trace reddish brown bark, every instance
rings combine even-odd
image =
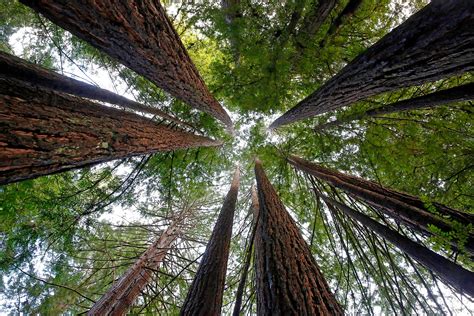
[[[162,126],[144,117],[97,104],[93,102],[37,87],[17,80],[0,78],[0,184],[23,180],[116,159],[156,152],[203,146],[216,146],[220,143],[211,139]]]
[[[69,31],[153,82],[159,87],[196,108],[210,114],[225,123],[228,128],[232,127],[231,119],[226,112],[209,92],[159,1],[113,1],[109,0],[95,1],[63,0],[59,1],[45,0],[20,0],[25,4],[42,14],[56,24]]]
[[[237,200],[239,185],[239,171],[237,167],[234,175],[230,189],[225,199],[220,213],[200,264],[181,310],[180,315],[189,315],[216,316],[221,314],[222,301],[228,260],[234,213]]]
[[[357,198],[377,207],[386,214],[424,234],[429,235],[433,234],[429,227],[431,225],[435,226],[446,232],[455,231],[452,221],[436,215],[429,211],[424,202],[414,196],[383,187],[375,182],[365,180],[357,177],[346,175],[310,162],[294,156],[289,156],[288,161],[298,169],[317,178],[327,182],[336,187]],[[442,215],[448,216],[452,219],[460,223],[465,227],[474,223],[472,214],[465,213],[448,207],[438,203],[433,203],[434,208]],[[469,233],[467,242],[464,246],[469,253],[474,254],[474,237],[472,233]],[[452,242],[453,247],[459,248],[456,240]]]
[[[356,120],[381,115],[404,111],[432,108],[449,103],[466,101],[474,99],[474,83],[467,84],[448,89],[443,90],[417,97],[400,101],[373,109],[369,110],[365,112],[337,120],[315,127],[315,131],[319,131],[345,123]]]
[[[270,128],[274,128],[346,106],[374,95],[410,86],[417,85],[474,70],[474,6],[471,0],[435,0],[384,37],[351,62],[325,84],[272,123]]]
[[[242,273],[236,293],[235,303],[234,305],[233,316],[237,316],[240,315],[241,308],[242,304],[242,300],[244,291],[251,262],[252,255],[254,247],[254,242],[258,220],[258,197],[256,192],[255,187],[252,186],[252,190],[251,195],[252,203],[251,207],[253,214],[253,225],[250,236],[249,236],[244,265],[242,269]]]
[[[184,216],[180,216],[170,225],[156,241],[149,246],[149,247],[131,267],[126,271],[122,277],[115,282],[112,286],[93,306],[88,313],[88,315],[125,315],[141,292],[151,279],[152,275],[151,271],[158,269],[161,262],[162,262],[173,243],[181,233],[181,226]]]
[[[56,91],[71,94],[77,96],[110,103],[126,108],[137,111],[149,113],[157,115],[167,120],[186,127],[194,129],[194,127],[173,117],[157,108],[146,106],[104,89],[88,84],[84,82],[67,77],[43,68],[14,56],[0,52],[0,77],[9,78],[13,78],[28,82],[32,84]]]
[[[342,310],[333,295],[306,243],[300,233],[294,221],[285,209],[276,192],[267,178],[259,161],[257,161],[255,167],[257,181],[259,204],[259,219],[255,239],[257,302],[257,309],[258,315],[343,315]]]
[[[327,197],[322,197],[326,202],[336,207],[348,216],[359,222],[363,225],[381,236],[393,244],[402,251],[423,265],[437,274],[440,278],[460,292],[474,297],[474,273],[465,269],[451,261],[389,228],[381,224],[367,216],[345,205]]]

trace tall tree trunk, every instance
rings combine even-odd
[[[381,236],[393,244],[398,248],[427,268],[433,271],[443,280],[459,291],[474,297],[474,273],[465,269],[451,261],[389,228],[381,224],[367,216],[335,200],[322,196],[326,203],[331,204],[350,217]]]
[[[160,264],[165,257],[172,244],[181,233],[181,227],[186,213],[182,213],[162,234],[140,257],[125,273],[122,277],[115,282],[112,286],[93,306],[88,313],[88,315],[125,315],[137,298],[141,292],[151,280],[152,275],[151,271],[158,269]]]
[[[28,82],[32,84],[56,91],[105,102],[121,106],[132,110],[154,114],[182,126],[194,129],[194,127],[173,117],[170,115],[154,107],[146,106],[104,89],[65,76],[43,68],[16,57],[0,51],[0,77],[9,78],[13,78]]]
[[[96,1],[92,0],[62,0],[58,1],[46,0],[20,0],[25,4],[42,14],[53,22],[94,46],[151,81],[159,87],[196,108],[210,114],[225,123],[228,128],[232,128],[232,121],[226,112],[209,92],[159,1],[126,1],[120,2],[109,0]]]
[[[409,86],[417,85],[474,70],[474,5],[471,0],[434,0],[429,4],[356,58],[320,88],[314,92],[272,123],[270,128],[274,128],[346,106],[371,96]]]
[[[259,204],[259,218],[255,240],[256,263],[257,305],[258,315],[343,315],[342,310],[333,295],[306,243],[300,233],[294,221],[285,209],[276,192],[267,178],[259,160],[254,167],[257,181]]]
[[[474,99],[474,83],[470,83],[468,84],[462,85],[452,88],[443,90],[417,97],[400,101],[383,106],[358,114],[323,124],[315,127],[315,131],[319,131],[345,123],[364,118],[404,111],[432,108],[442,105],[457,102],[468,101]]]
[[[0,78],[0,184],[9,183],[112,160],[150,153],[202,146],[216,146],[221,143],[210,139],[162,126],[142,116],[97,104],[93,102],[48,90],[13,79]]]
[[[254,186],[252,186],[251,199],[252,203],[251,208],[253,212],[253,226],[248,241],[244,266],[243,265],[241,278],[240,278],[235,300],[234,308],[233,312],[233,316],[239,316],[241,311],[243,295],[250,266],[254,247],[254,242],[258,220],[258,197]]]
[[[446,232],[456,231],[453,222],[445,218],[436,215],[429,211],[425,203],[418,198],[414,196],[383,187],[374,182],[365,180],[357,177],[346,175],[291,155],[288,159],[289,163],[298,169],[317,178],[327,182],[336,187],[357,198],[377,207],[387,215],[400,221],[418,231],[426,235],[432,235],[433,233],[428,226],[432,225]],[[437,213],[448,216],[453,220],[458,222],[467,228],[474,223],[474,215],[455,210],[438,203],[432,203]],[[474,237],[472,232],[468,232],[467,242],[464,246],[468,252],[474,255]],[[458,246],[458,241],[453,241],[452,245],[458,249],[463,248]]]
[[[313,38],[332,11],[336,5],[338,1],[336,0],[318,0],[316,5],[313,1],[311,10],[306,14],[303,20],[302,25],[297,35],[297,42],[298,46],[303,48],[306,47],[307,43],[313,39]]]
[[[216,316],[221,314],[222,302],[229,252],[232,230],[233,220],[238,193],[239,185],[239,170],[237,166],[235,171],[230,189],[227,195],[202,259],[179,315],[189,315]]]
[[[329,38],[333,36],[334,34],[338,33],[343,22],[353,16],[358,9],[362,3],[362,0],[350,0],[341,12],[331,24],[324,38],[320,41],[319,45],[321,48],[325,46]]]

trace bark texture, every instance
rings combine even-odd
[[[242,273],[237,290],[236,295],[233,313],[233,316],[237,316],[240,315],[241,308],[243,295],[247,279],[252,257],[254,246],[254,242],[255,236],[258,220],[258,197],[256,192],[255,187],[252,187],[252,203],[251,207],[253,214],[253,225],[250,236],[249,235],[248,243],[244,265],[242,269]]]
[[[220,213],[200,264],[181,310],[180,315],[189,315],[216,316],[221,314],[222,301],[223,295],[232,230],[233,220],[238,193],[239,185],[239,169],[236,168],[230,189],[225,199]]]
[[[272,123],[270,128],[274,128],[346,106],[371,96],[409,86],[417,85],[474,70],[474,3],[470,0],[434,0],[429,4],[356,58],[320,88],[314,92]]]
[[[333,295],[306,243],[300,233],[294,221],[285,209],[276,192],[267,178],[259,161],[257,161],[255,167],[257,181],[259,204],[259,218],[255,240],[257,300],[257,315],[343,315],[342,310]]]
[[[357,198],[377,207],[387,215],[396,219],[418,231],[426,235],[433,235],[428,225],[433,225],[446,232],[455,231],[453,223],[445,217],[458,222],[463,225],[467,229],[469,225],[474,225],[474,215],[459,211],[438,203],[433,203],[434,209],[443,216],[438,216],[429,211],[424,202],[417,197],[390,189],[382,186],[374,182],[365,180],[357,177],[346,175],[330,169],[325,168],[317,164],[309,162],[295,156],[289,156],[288,161],[298,169],[317,178],[327,182],[336,187]],[[474,254],[474,235],[469,231],[467,241],[464,246],[469,253]],[[457,243],[457,241],[453,241],[452,246],[457,249],[461,248]]]
[[[126,1],[62,0],[58,1],[46,0],[20,0],[25,4],[42,14],[53,22],[94,46],[156,84],[159,87],[196,108],[210,114],[225,123],[230,130],[232,126],[231,119],[226,112],[209,92],[159,1],[142,1],[134,0]]]
[[[114,283],[107,293],[104,294],[93,306],[88,313],[88,315],[112,315],[116,316],[125,315],[142,291],[151,279],[153,270],[157,270],[173,243],[181,233],[181,225],[184,218],[180,217],[173,222],[163,233],[140,257],[125,273],[123,276]]]
[[[28,82],[32,84],[56,91],[105,102],[113,104],[136,111],[144,112],[154,114],[182,126],[195,129],[194,127],[173,117],[157,108],[146,106],[104,89],[65,76],[43,68],[39,66],[3,52],[0,52],[0,77],[9,78],[13,78]]]
[[[437,274],[440,278],[460,292],[474,297],[474,273],[465,269],[462,267],[438,254],[381,224],[367,216],[343,204],[329,198],[323,197],[326,202],[337,208],[350,217],[376,233],[391,243],[424,266]]]
[[[337,120],[315,127],[315,131],[322,131],[322,130],[356,120],[381,115],[394,113],[404,111],[432,108],[450,103],[468,101],[474,99],[474,83],[467,84],[448,89],[443,90],[417,97],[396,102],[384,106],[369,110],[363,113]]]
[[[217,146],[221,143],[210,139],[162,126],[144,117],[97,104],[93,102],[37,87],[17,80],[0,78],[0,184],[23,180],[102,162],[160,151],[168,151],[185,148],[205,146]]]

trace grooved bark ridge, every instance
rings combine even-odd
[[[394,218],[399,221],[426,235],[431,235],[434,233],[428,227],[432,225],[446,232],[455,231],[453,223],[442,216],[446,216],[458,222],[467,228],[474,223],[474,215],[459,211],[438,203],[432,203],[433,206],[441,216],[436,215],[429,211],[425,203],[415,196],[383,187],[375,182],[365,180],[357,177],[346,175],[310,162],[295,156],[290,156],[287,161],[300,170],[317,178],[327,182],[353,196],[370,204],[375,206],[387,215]],[[467,242],[464,246],[469,253],[474,254],[474,237],[472,232],[468,232]],[[452,243],[454,249],[460,248],[455,239]]]
[[[136,0],[122,1],[103,0],[99,1],[91,0],[21,0],[21,2],[29,6],[53,22],[107,54],[151,81],[172,95],[186,102],[193,107],[203,111],[222,121],[228,128],[232,130],[232,121],[226,112],[210,93],[189,56],[177,33],[159,1],[140,1]]]
[[[44,89],[13,79],[0,78],[0,184],[23,180],[116,159],[157,152],[204,146],[219,146],[220,142],[160,125],[142,116],[97,104],[90,101]]]
[[[320,88],[307,97],[272,123],[269,128],[274,128],[346,106],[374,95],[406,87],[433,81],[470,71],[474,69],[474,2],[470,0],[434,0],[384,37],[351,62]]]
[[[255,239],[255,255],[257,295],[257,315],[343,315],[342,310],[333,295],[306,243],[302,237],[294,221],[285,209],[276,192],[267,178],[259,161],[257,161],[255,167],[257,181],[259,204],[259,217]]]
[[[179,216],[163,233],[140,257],[125,273],[121,278],[117,280],[107,292],[96,302],[88,313],[89,316],[102,315],[118,316],[125,315],[141,292],[151,279],[152,276],[151,271],[157,269],[165,257],[172,244],[181,233],[181,226],[184,216]]]
[[[239,170],[237,166],[230,189],[225,199],[220,213],[200,264],[181,310],[180,315],[186,315],[217,316],[221,314],[222,303],[230,244],[235,207],[237,200],[239,185]]]

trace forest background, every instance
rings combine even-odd
[[[417,312],[428,314],[461,314],[473,311],[472,300],[459,295],[384,241],[343,219],[338,221],[314,195],[314,183],[291,167],[284,158],[290,154],[421,197],[426,204],[437,202],[471,213],[473,204],[474,139],[472,102],[460,102],[429,109],[397,113],[345,123],[335,128],[314,132],[314,126],[377,106],[470,82],[472,73],[375,96],[345,108],[269,132],[267,128],[271,122],[315,90],[366,49],[425,5],[425,1],[364,0],[348,10],[349,1],[340,1],[320,28],[313,32],[301,32],[310,26],[309,19],[313,1],[286,2],[274,1],[262,2],[242,1],[238,12],[226,10],[220,1],[163,3],[174,26],[210,91],[228,111],[235,125],[235,134],[231,135],[211,116],[195,110],[164,92],[143,78],[16,1],[3,0],[0,9],[0,49],[69,76],[73,76],[151,106],[159,108],[193,125],[197,133],[225,141],[221,147],[183,150],[115,161],[96,166],[7,185],[0,187],[0,236],[1,300],[6,313],[83,313],[136,259],[182,209],[191,212],[188,228],[173,248],[134,308],[134,312],[176,314],[182,305],[228,188],[235,165],[240,164],[242,176],[224,295],[224,313],[233,308],[233,298],[244,262],[251,229],[250,188],[254,184],[253,161],[258,156],[281,199],[298,224],[331,288],[349,314],[411,314]],[[455,252],[446,245],[452,235],[424,240],[433,248],[472,270],[472,261],[464,254]],[[256,313],[252,281],[247,284],[243,314]],[[406,234],[417,234],[390,223]],[[321,189],[331,192],[332,188],[323,185]]]

